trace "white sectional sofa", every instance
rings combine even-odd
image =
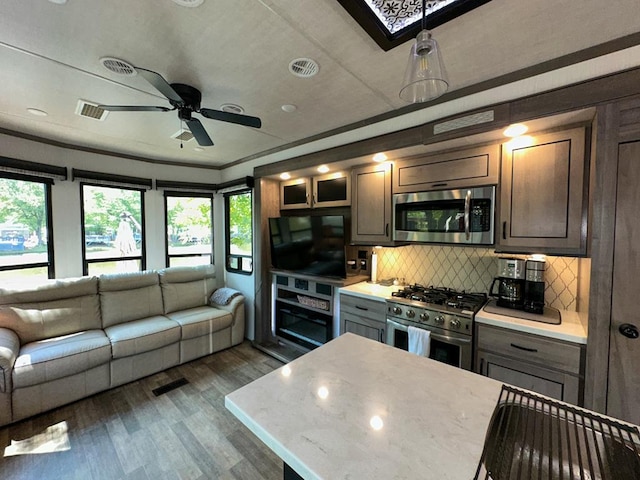
[[[238,294],[226,304],[210,304],[210,296],[218,287],[213,266],[167,268],[162,270],[57,280],[29,289],[12,290],[0,288],[0,425],[4,425],[215,352],[241,343],[244,337],[244,297]]]

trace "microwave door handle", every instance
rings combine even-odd
[[[470,212],[471,194],[471,190],[467,190],[465,201],[464,221],[465,227],[465,232],[466,240],[469,241],[470,239]]]

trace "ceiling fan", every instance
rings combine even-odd
[[[185,84],[177,83],[170,84],[158,73],[145,69],[134,67],[137,73],[166,97],[173,108],[158,106],[134,106],[100,105],[98,107],[111,112],[124,111],[149,111],[164,112],[177,110],[179,119],[184,121],[200,146],[212,146],[213,142],[200,121],[192,117],[192,113],[198,113],[206,118],[257,128],[262,127],[260,118],[246,115],[201,107],[201,92],[194,87]]]

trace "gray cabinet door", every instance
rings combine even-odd
[[[353,194],[352,209],[352,224],[351,239],[353,244],[378,245],[387,245],[392,244],[392,237],[391,210],[392,206],[391,189],[391,165],[386,163],[365,166],[356,168],[352,171],[352,190]]]
[[[478,352],[479,373],[502,382],[576,405],[580,403],[580,378],[566,373],[543,368],[509,358],[487,352]]]
[[[587,159],[585,153],[585,128],[575,129],[532,137],[534,143],[517,146],[509,142],[503,145],[502,170],[500,189],[500,222],[498,229],[496,252],[506,252],[584,255],[586,250],[587,194]]]
[[[363,318],[353,316],[349,314],[344,314],[342,319],[343,329],[343,333],[352,333],[374,340],[381,342],[384,342],[385,338],[384,333],[384,324],[380,324],[379,322],[371,322]]]
[[[617,195],[615,219],[615,245],[614,250],[609,361],[609,371],[607,395],[607,414],[636,424],[640,422],[640,338],[630,338],[620,333],[620,327],[626,323],[640,329],[640,316],[638,308],[638,298],[640,298],[640,284],[637,279],[640,269],[640,203],[640,142],[619,145]]]

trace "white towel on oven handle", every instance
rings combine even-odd
[[[421,356],[428,357],[430,352],[430,331],[425,329],[409,326],[408,329],[408,351]]]

